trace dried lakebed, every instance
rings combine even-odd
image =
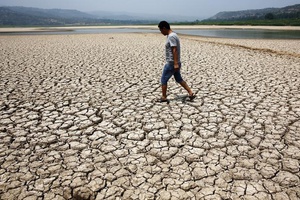
[[[193,102],[185,101],[185,92],[171,79],[169,85],[170,104],[153,103],[153,99],[160,97],[161,92],[159,80],[164,62],[164,37],[157,34],[97,34],[87,35],[0,36],[0,76],[0,199],[177,199],[300,199],[300,189],[300,74],[299,41],[287,41],[275,40],[264,43],[259,40],[237,40],[197,39],[185,36],[181,38],[182,46],[183,76],[198,96]]]

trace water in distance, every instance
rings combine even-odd
[[[209,37],[226,38],[249,39],[300,39],[300,30],[278,30],[256,29],[177,29],[179,30],[174,29],[174,32],[181,34],[192,35],[196,36]],[[54,31],[32,32],[26,32],[4,33],[0,34],[19,35],[29,34],[32,35],[47,35],[52,34],[50,35],[80,34],[92,34],[115,33],[159,33],[159,30],[135,28],[95,28],[91,29],[88,28],[84,29],[76,29],[69,31]]]
[[[178,30],[175,32],[183,34],[199,36],[206,37],[230,38],[247,39],[300,39],[300,31],[298,30],[277,30],[257,29],[196,29],[192,30]]]

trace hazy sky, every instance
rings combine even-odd
[[[265,8],[272,7],[282,7],[296,4],[300,4],[300,0],[0,0],[0,6],[21,6],[43,8],[75,9],[82,11],[102,11],[125,12],[134,13],[157,14],[161,15],[162,14],[205,17],[210,17],[222,11],[230,11]]]

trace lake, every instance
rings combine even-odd
[[[256,29],[177,29],[179,30],[173,29],[176,33],[196,36],[209,37],[227,38],[248,39],[300,39],[300,30],[278,30]],[[90,34],[113,33],[160,33],[159,30],[146,29],[138,28],[140,29],[130,28],[88,28],[86,29],[76,29],[68,31],[59,31],[27,32],[5,33],[0,33],[0,35],[6,34],[13,35],[47,35],[52,34],[50,35],[65,34]]]
[[[202,30],[198,29],[196,30],[178,30],[177,33],[192,35],[198,36],[211,37],[231,38],[248,39],[300,39],[300,31],[294,30],[285,31],[287,30],[276,30],[254,29],[200,29]]]

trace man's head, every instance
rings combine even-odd
[[[163,35],[168,35],[171,29],[169,23],[165,21],[161,21],[158,26],[160,30]]]

